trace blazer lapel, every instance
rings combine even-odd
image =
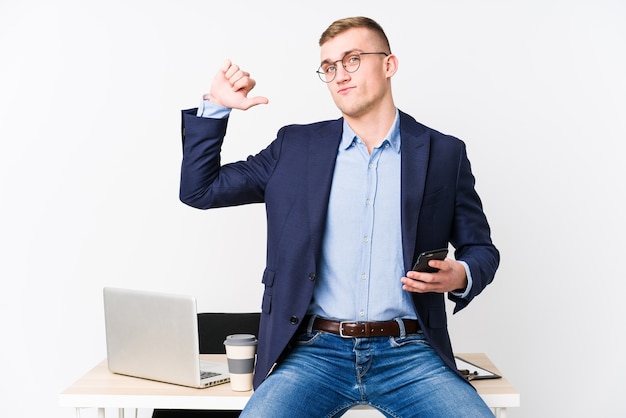
[[[310,227],[311,245],[317,260],[321,247],[321,241],[325,225],[328,204],[338,149],[342,133],[343,119],[339,119],[323,125],[311,135],[308,146],[308,201]]]
[[[400,111],[401,155],[401,205],[402,239],[404,262],[406,271],[411,270],[415,251],[415,246],[419,213],[422,202],[429,159],[430,145],[430,136],[425,127],[406,114]]]

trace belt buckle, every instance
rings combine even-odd
[[[339,324],[339,335],[343,338],[354,338],[354,336],[350,335],[346,335],[343,333],[344,329],[344,324],[358,324],[358,322],[356,321],[340,321]]]

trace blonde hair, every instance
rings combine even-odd
[[[391,53],[390,45],[387,37],[381,26],[375,21],[373,19],[361,16],[351,17],[335,20],[322,34],[319,40],[319,46],[321,46],[329,40],[342,33],[350,29],[359,28],[365,28],[375,33],[381,41],[383,47],[387,50],[386,52]]]

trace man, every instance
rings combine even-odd
[[[183,111],[183,156],[180,197],[184,203],[201,209],[264,202],[267,214],[267,264],[261,281],[265,284],[253,394],[241,417],[334,417],[359,404],[369,404],[389,417],[492,417],[491,411],[456,369],[447,328],[444,295],[456,303],[455,312],[463,308],[493,280],[500,256],[490,237],[490,229],[477,194],[463,142],[422,125],[395,107],[390,81],[398,68],[398,58],[392,54],[384,30],[370,18],[359,17],[337,20],[320,36],[321,62],[318,72],[343,117],[337,120],[283,127],[267,148],[244,161],[220,165],[220,150],[231,109],[245,110],[268,101],[265,97],[248,97],[256,82],[236,65],[227,60],[216,75],[200,109]],[[438,272],[422,273],[411,270],[420,252],[453,245],[456,257],[430,263]]]

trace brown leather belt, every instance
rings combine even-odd
[[[370,337],[393,336],[401,336],[399,323],[395,321],[371,322],[341,321],[335,321],[317,317],[314,321],[312,328],[316,330],[324,331],[339,335],[345,338]],[[413,334],[418,332],[420,328],[417,320],[413,320],[403,319],[405,334]]]

